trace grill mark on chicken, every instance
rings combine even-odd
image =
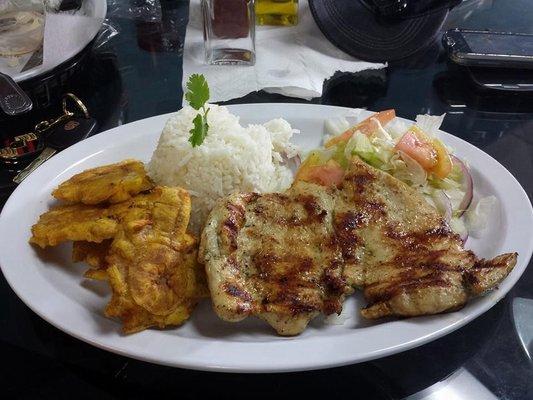
[[[276,294],[270,295],[268,303],[264,305],[264,311],[269,312],[275,311],[281,305],[289,312],[290,316],[295,316],[299,314],[304,314],[316,312],[321,310],[321,306],[318,301],[303,297],[299,292],[281,289]]]
[[[305,275],[313,266],[313,260],[308,257],[300,257],[296,255],[284,255],[280,256],[269,252],[260,252],[255,254],[251,258],[253,263],[258,270],[259,275],[262,279],[283,282],[293,282],[297,284],[304,279]]]
[[[224,289],[226,293],[234,297],[237,297],[247,302],[252,301],[252,296],[246,291],[240,288],[233,284],[227,283],[224,285]]]
[[[504,268],[507,266],[505,262],[493,262],[493,260],[489,260],[481,259],[482,260],[477,260],[473,267],[470,269],[475,270],[491,269],[498,268]],[[516,256],[519,255],[516,253],[512,253]]]
[[[516,253],[510,253],[501,255],[492,260],[477,260],[473,267],[464,274],[464,280],[470,292],[474,295],[480,295],[497,286],[504,276],[505,277],[509,271],[509,265],[516,261],[518,254]]]
[[[474,273],[470,272],[466,272],[464,275],[463,279],[464,279],[466,285],[470,287],[473,286],[477,285],[479,283],[479,279],[478,278]]]
[[[360,193],[363,192],[369,183],[375,180],[375,175],[367,171],[363,173],[359,173],[354,175],[347,174],[345,178],[345,182],[341,186],[341,188],[344,188],[346,182],[350,182],[353,186],[356,193]]]
[[[352,261],[356,259],[356,252],[357,248],[360,243],[356,233],[355,233],[358,228],[367,224],[368,222],[368,216],[362,213],[358,213],[351,211],[344,213],[337,213],[335,216],[335,244],[340,246],[343,257],[345,261]]]
[[[346,289],[346,281],[342,275],[343,265],[339,262],[333,262],[331,266],[324,271],[323,281],[328,288],[332,293],[342,294]]]
[[[409,280],[403,280],[401,279],[396,282],[392,282],[379,290],[377,293],[373,293],[373,289],[374,289],[381,284],[377,284],[369,285],[365,290],[365,295],[369,303],[367,307],[369,307],[380,302],[386,302],[395,297],[404,293],[413,292],[420,288],[439,287],[443,288],[452,286],[442,273],[436,271],[427,275]]]
[[[224,223],[222,228],[227,239],[229,243],[230,251],[235,251],[237,248],[237,235],[240,229],[244,222],[244,215],[245,211],[244,207],[233,204],[228,204],[227,207],[228,212],[228,216]]]
[[[436,251],[432,249],[440,243],[449,241],[457,243],[458,246],[461,246],[461,239],[447,227],[444,221],[440,219],[440,226],[420,232],[406,232],[403,228],[389,224],[384,230],[384,237],[388,238],[393,240],[396,247],[402,251],[398,254],[399,259],[405,255],[410,254],[419,260],[422,251],[424,256],[428,257]],[[465,255],[472,254],[469,250],[464,250]],[[445,254],[448,250],[442,250]]]
[[[292,199],[285,195],[275,194],[264,194],[264,198],[271,200],[281,207],[284,207],[288,204],[294,202],[301,204],[305,211],[305,215],[282,215],[267,213],[266,214],[264,205],[255,205],[253,212],[255,216],[265,221],[276,224],[280,226],[301,227],[323,222],[327,215],[327,210],[324,210],[312,195],[300,195]]]
[[[431,269],[443,271],[463,271],[464,269],[461,264],[449,264],[440,260],[447,255],[447,250],[443,249],[439,250],[432,250],[426,247],[425,246],[421,252],[420,249],[413,249],[408,245],[405,246],[409,248],[404,252],[400,252],[388,263],[382,264],[392,267],[396,266],[401,268],[408,267],[414,267],[422,269]],[[465,260],[469,262],[475,259],[475,257],[471,251],[465,251],[463,255]]]
[[[314,197],[310,195],[300,195],[296,197],[296,201],[302,203],[304,208],[307,213],[307,217],[306,222],[307,224],[312,223],[322,223],[327,215],[327,211],[322,208],[318,203]]]
[[[419,232],[409,232],[403,231],[396,226],[392,225],[387,226],[384,232],[386,236],[392,239],[399,240],[406,240],[419,243],[429,242],[436,239],[445,237],[456,236],[450,229],[444,221],[445,220],[440,219],[440,225],[436,227]]]

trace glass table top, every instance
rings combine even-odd
[[[102,351],[65,334],[45,322],[27,308],[10,289],[4,278],[0,278],[0,316],[3,328],[0,332],[0,352],[7,367],[2,374],[3,391],[10,398],[71,398],[77,396],[99,398],[138,398],[162,396],[193,398],[202,395],[249,395],[261,397],[311,393],[327,396],[373,399],[405,398],[424,399],[533,399],[533,271],[531,265],[511,292],[487,313],[450,335],[413,350],[375,361],[334,369],[298,373],[257,375],[220,374],[181,370],[149,364]],[[475,145],[495,158],[517,178],[531,199],[533,194],[533,96],[483,91],[475,86],[466,72],[449,64],[440,43],[436,43],[420,54],[381,70],[365,71],[354,75],[338,74],[327,82],[323,96],[312,101],[314,103],[366,108],[373,110],[395,108],[399,116],[413,120],[418,113],[447,114],[442,129]],[[188,1],[160,0],[161,8],[145,8],[141,14],[133,5],[144,2],[124,1],[109,1],[109,14],[101,34],[87,51],[86,66],[68,88],[82,98],[99,124],[99,131],[140,119],[177,110],[181,107],[181,71],[184,33],[188,17]],[[443,29],[455,27],[515,31],[533,33],[533,4],[527,0],[492,1],[466,1],[452,11]],[[53,104],[23,120],[0,120],[4,133],[26,129],[59,105]],[[258,92],[227,103],[304,101]],[[12,189],[9,185],[0,186],[2,205]]]

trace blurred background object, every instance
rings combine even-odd
[[[155,22],[161,21],[162,15],[160,0],[107,0],[107,16],[110,18],[116,18],[129,19],[138,21]]]
[[[298,22],[298,0],[255,0],[255,4],[256,20],[258,25],[267,25],[290,26],[296,25]]]
[[[106,13],[106,0],[47,0],[45,10],[42,0],[7,0],[0,3],[0,14],[2,18],[0,25],[0,71],[13,79],[31,99],[34,109],[42,108],[60,99],[63,93],[61,87],[82,68],[84,59],[83,52],[94,39],[101,27]],[[10,118],[0,112],[0,121]],[[15,18],[13,13],[17,13]]]
[[[287,28],[283,27],[257,26],[255,44],[257,56],[255,66],[226,66],[206,64],[203,51],[204,41],[201,9],[199,0],[190,0],[189,20],[186,31],[183,58],[183,85],[190,74],[202,73],[210,83],[211,102],[232,100],[260,90],[291,97],[302,98],[308,100],[323,95],[324,81],[339,71],[346,73],[355,73],[362,70],[384,68],[383,64],[365,62],[348,55],[329,42],[320,31],[313,18],[306,0],[299,1],[299,21],[297,26]]]
[[[45,21],[42,40],[37,49],[33,47],[29,53],[18,56],[16,62],[10,61],[15,68],[8,71],[21,89],[22,93],[30,98],[33,109],[21,115],[0,112],[0,148],[2,155],[0,166],[0,197],[5,198],[15,186],[12,180],[17,173],[41,153],[43,147],[43,137],[34,128],[39,121],[54,119],[61,111],[61,99],[66,92],[71,91],[82,98],[89,96],[85,88],[94,81],[98,82],[103,90],[106,86],[106,81],[114,75],[108,71],[104,77],[100,75],[103,58],[92,53],[93,47],[103,46],[113,35],[108,26],[96,37],[103,23],[107,6],[105,0],[45,0],[46,11],[42,1],[11,1],[0,3],[3,7],[10,3],[9,10],[19,10],[16,6],[22,3],[24,12],[41,12]],[[8,45],[15,43],[10,37],[4,36],[0,27],[0,38]],[[14,58],[0,56],[0,68]],[[116,96],[105,95],[105,102],[113,102]],[[0,7],[0,15],[6,17],[1,11],[9,8]],[[88,107],[94,109],[94,104],[89,100]],[[13,96],[9,94],[10,104],[13,104]],[[20,22],[33,23],[24,18]],[[90,129],[89,135],[95,133],[95,129]],[[95,114],[102,114],[99,109]]]
[[[523,298],[518,297],[513,299],[512,308],[515,329],[525,353],[531,362],[533,359],[533,321],[532,317],[533,313],[533,299]]]
[[[408,57],[430,45],[438,34],[448,14],[449,10],[461,2],[461,0],[350,0],[310,0],[309,3],[314,17],[318,25],[326,37],[334,44],[347,53],[363,60],[381,62],[398,60]]]
[[[29,0],[23,1],[5,0],[0,3],[0,108],[6,115],[19,115],[31,110],[33,104],[30,98],[18,85],[11,76],[15,75],[26,68],[30,68],[42,64],[42,52],[45,24],[45,7],[42,0]]]
[[[255,65],[255,13],[253,0],[202,0],[203,25],[205,54],[205,63],[215,65]]]
[[[30,0],[23,2],[14,2],[9,0],[1,3],[0,12],[0,56],[7,57],[8,64],[13,64],[18,61],[17,57],[30,53],[32,53],[41,47],[43,42],[45,19],[44,5],[42,0],[34,1]]]

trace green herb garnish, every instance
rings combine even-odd
[[[208,84],[204,76],[199,74],[194,74],[190,76],[186,86],[188,90],[184,97],[189,103],[195,110],[201,110],[202,112],[197,114],[193,121],[194,127],[189,131],[191,135],[190,136],[189,141],[193,147],[201,145],[207,135],[209,127],[207,120],[208,111],[210,110],[205,108],[205,106],[210,97]]]

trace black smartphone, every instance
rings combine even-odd
[[[459,29],[454,29],[446,32],[443,36],[443,44],[446,49],[451,60],[460,65],[472,67],[514,68],[533,69],[533,35],[529,34],[498,32],[482,31]]]

